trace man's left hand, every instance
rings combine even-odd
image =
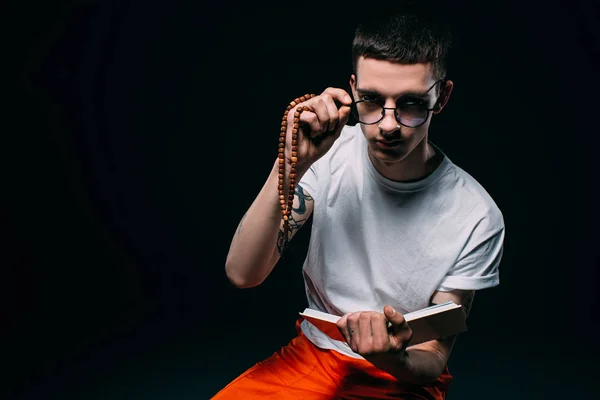
[[[337,323],[339,329],[344,336],[351,349],[355,352],[366,358],[383,354],[396,353],[403,353],[412,337],[412,331],[405,320],[403,315],[395,310],[390,306],[386,304],[382,313],[371,311],[349,313],[344,315]]]

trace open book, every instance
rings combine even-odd
[[[412,331],[413,335],[409,345],[414,345],[432,340],[440,339],[454,335],[463,332],[467,330],[465,318],[465,314],[461,306],[451,301],[431,306],[420,310],[405,314],[404,317]],[[345,339],[339,330],[336,323],[342,317],[307,308],[300,315],[332,339],[345,342]]]

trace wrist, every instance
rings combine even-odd
[[[296,165],[296,182],[299,182],[307,171],[309,170],[312,163],[306,162],[301,162],[303,163],[298,162]],[[291,170],[291,164],[290,164],[287,172],[288,174]]]
[[[304,175],[310,168],[312,164],[311,162],[297,162],[296,166],[295,177],[296,182],[298,183]],[[291,161],[286,160],[285,165],[285,173],[286,179],[290,176],[291,172]],[[275,175],[279,175],[279,168],[280,164],[279,162],[279,158],[276,158],[273,167],[273,172]]]

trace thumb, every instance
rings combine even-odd
[[[341,125],[345,124],[348,120],[351,112],[351,107],[348,105],[342,105],[339,110],[339,122],[343,124]]]
[[[402,314],[396,311],[392,306],[388,305],[387,304],[384,308],[384,313],[387,319],[394,325],[402,325],[406,322]]]
[[[336,140],[340,135],[343,128],[346,124],[348,122],[351,111],[351,107],[344,105],[342,105],[339,110],[339,118],[334,137],[335,137]]]

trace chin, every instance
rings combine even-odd
[[[385,149],[381,149],[375,143],[371,148],[371,153],[374,158],[382,162],[387,164],[396,163],[403,161],[409,153],[403,148],[399,148],[391,150]]]

